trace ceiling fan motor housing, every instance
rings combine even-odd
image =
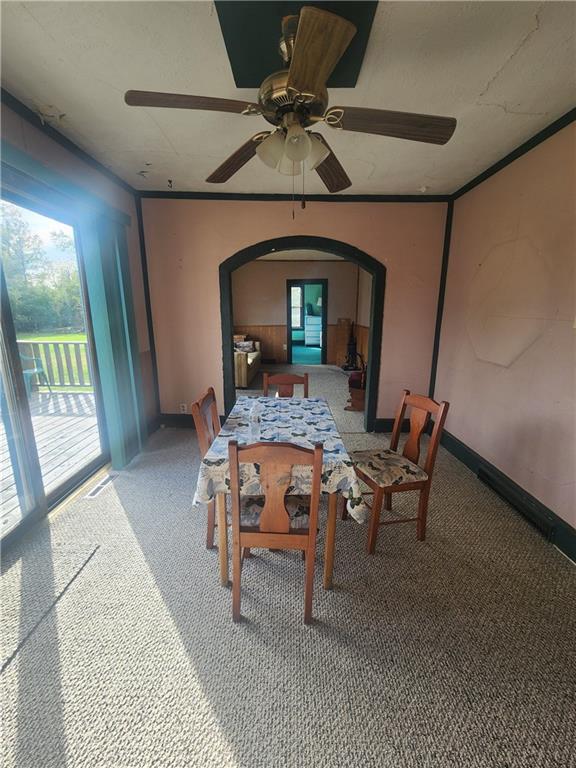
[[[290,112],[296,113],[303,128],[314,124],[322,119],[328,105],[328,94],[326,88],[315,94],[300,94],[287,87],[289,69],[284,69],[273,73],[266,78],[261,85],[258,96],[258,101],[265,119],[272,124],[277,126],[282,124],[284,115]]]

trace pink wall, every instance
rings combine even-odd
[[[402,388],[407,387],[423,393],[428,390],[446,210],[443,203],[344,203],[312,202],[292,220],[292,205],[288,202],[264,202],[151,199],[143,199],[144,221],[155,337],[158,359],[161,406],[164,413],[176,413],[180,402],[189,402],[209,385],[215,386],[222,409],[223,397],[222,358],[218,269],[220,264],[239,250],[264,240],[298,234],[329,237],[356,246],[384,264],[387,269],[383,333],[382,362],[379,390],[378,417],[392,417]]]
[[[136,211],[134,195],[53,140],[4,105],[2,111],[2,137],[18,149],[25,152],[44,165],[68,178],[73,182],[130,216],[131,223],[127,228],[128,251],[138,343],[141,360],[146,410],[149,418],[153,418],[155,408],[149,336],[147,322]]]
[[[371,300],[372,282],[372,276],[364,270],[360,269],[359,271],[358,286],[357,303],[356,320],[357,324],[362,325],[366,327],[370,327]]]
[[[355,264],[345,261],[296,261],[292,262],[256,260],[245,265],[234,272],[232,278],[234,323],[238,325],[286,325],[286,280],[291,279],[303,279],[320,278],[328,280],[328,324],[336,324],[339,317],[354,319],[356,308],[356,294],[359,269]]]
[[[576,330],[575,272],[576,256],[576,127],[573,123],[456,201],[438,368],[436,396],[451,402],[447,429],[576,528],[576,401],[575,352]]]

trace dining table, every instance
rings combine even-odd
[[[368,514],[353,463],[345,447],[326,399],[321,397],[297,398],[277,398],[245,395],[238,397],[224,424],[200,464],[196,489],[193,501],[194,505],[206,504],[215,500],[218,525],[218,541],[221,583],[228,586],[228,536],[226,496],[230,494],[230,475],[228,443],[235,439],[239,445],[260,442],[287,442],[310,449],[320,442],[323,447],[323,461],[321,483],[321,492],[328,495],[328,511],[326,523],[323,585],[326,590],[332,588],[337,516],[338,497],[346,498],[350,516],[360,523],[366,522]],[[240,467],[240,493],[245,496],[263,495],[259,480],[258,466],[244,462]],[[311,495],[312,467],[292,467],[291,485],[287,492],[292,495]]]

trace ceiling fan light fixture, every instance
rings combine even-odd
[[[301,174],[301,161],[294,161],[288,157],[285,153],[280,161],[277,169],[282,175],[291,176],[296,176]]]
[[[269,167],[276,169],[284,154],[284,148],[285,144],[284,133],[281,131],[276,131],[259,143],[256,149],[256,153],[262,162]]]
[[[302,126],[298,123],[294,123],[288,126],[285,144],[285,154],[288,159],[298,162],[305,160],[308,156],[311,150],[311,145],[310,138]]]
[[[330,153],[330,151],[318,136],[310,135],[311,149],[307,161],[309,169],[314,170],[327,158]]]

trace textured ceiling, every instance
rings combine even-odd
[[[209,173],[247,138],[267,125],[261,117],[127,107],[122,101],[125,89],[161,90],[253,100],[257,92],[235,87],[215,10],[211,2],[46,2],[28,3],[2,2],[2,81],[5,88],[32,109],[65,116],[50,123],[135,188],[167,190],[171,178],[173,190],[242,193],[291,193],[291,180],[265,167],[255,158],[224,186],[204,183]],[[322,128],[353,182],[348,194],[436,194],[452,192],[574,106],[576,90],[576,3],[545,2],[382,2],[378,6],[357,88],[331,90],[331,103],[456,116],[458,124],[454,138],[444,147]],[[327,192],[316,175],[305,178],[308,193]]]

